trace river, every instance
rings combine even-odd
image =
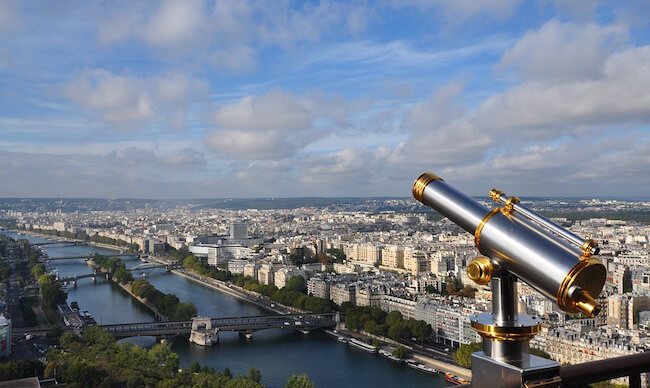
[[[180,356],[181,364],[186,366],[195,361],[219,370],[228,367],[234,375],[245,374],[250,366],[261,370],[262,383],[271,388],[282,388],[290,374],[307,373],[318,388],[369,387],[440,387],[448,385],[442,377],[428,375],[378,356],[362,352],[340,343],[334,338],[322,332],[313,332],[307,335],[283,330],[268,330],[254,333],[252,340],[241,339],[236,333],[220,333],[220,343],[212,347],[203,347],[189,343],[187,338],[177,337],[171,341],[174,349]],[[81,310],[88,310],[100,324],[154,321],[153,314],[133,299],[119,287],[102,278],[94,282],[90,278],[79,280],[77,288],[69,287],[68,302],[77,301]],[[161,291],[176,294],[182,302],[194,302],[201,316],[220,317],[262,315],[267,313],[256,306],[157,268],[148,272],[147,279]],[[115,251],[89,246],[48,246],[44,246],[50,257],[74,256],[98,253],[111,254]],[[47,265],[58,270],[61,276],[82,275],[90,272],[90,268],[81,260],[52,261]],[[3,232],[13,238],[27,238],[32,242],[44,242],[49,240],[21,235],[11,232]],[[123,260],[128,267],[137,266],[140,262],[136,257]]]

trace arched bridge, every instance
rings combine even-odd
[[[133,272],[142,271],[160,268],[165,268],[168,272],[172,269],[179,268],[182,266],[179,264],[164,264],[148,263],[144,263],[134,267],[125,269],[128,272]],[[99,276],[106,276],[107,280],[108,278],[109,272],[99,271],[95,270],[94,272],[80,275],[76,274],[72,276],[62,277],[58,277],[57,280],[64,282],[72,282],[74,286],[76,286],[76,282],[81,279],[88,278],[92,278],[94,279]]]
[[[221,331],[232,331],[247,334],[257,331],[269,329],[286,329],[307,331],[336,326],[335,313],[326,313],[322,314],[297,314],[270,316],[258,316],[223,318],[209,318],[212,328]],[[100,326],[109,333],[118,338],[138,336],[190,335],[193,329],[193,321],[156,322],[104,325]],[[195,320],[205,320],[205,318],[195,318]]]
[[[88,260],[93,259],[93,255],[79,255],[75,256],[70,256],[52,257],[48,257],[43,260],[47,261],[71,260],[85,259]],[[140,255],[136,254],[119,254],[115,255],[106,255],[111,258],[116,257],[137,257]]]

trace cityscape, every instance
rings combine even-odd
[[[144,201],[112,200],[110,207],[95,200],[37,200],[5,199],[0,214],[7,237],[51,243],[39,247],[46,270],[61,279],[70,296],[74,292],[80,310],[89,312],[95,320],[115,314],[100,306],[79,302],[85,289],[105,280],[75,278],[94,271],[86,265],[96,249],[108,248],[105,254],[133,254],[126,266],[136,268],[131,279],[147,279],[156,286],[156,277],[171,270],[174,276],[190,279],[234,299],[253,301],[265,313],[293,314],[347,312],[346,321],[333,333],[332,342],[361,338],[375,352],[379,349],[390,358],[399,346],[409,350],[408,359],[462,382],[471,376],[458,351],[482,340],[470,323],[470,315],[490,311],[491,290],[468,279],[467,266],[477,254],[473,238],[448,220],[407,198],[353,200],[334,200],[329,204],[304,206],[306,200],[296,199],[293,206],[260,209],[246,208],[245,201],[231,208],[194,201]],[[519,309],[544,318],[543,328],[530,345],[563,364],[575,364],[648,351],[650,344],[647,334],[650,326],[650,270],[648,255],[650,201],[625,200],[547,198],[523,202],[527,206],[553,216],[553,220],[579,235],[600,241],[600,258],[607,267],[607,284],[598,299],[604,310],[594,319],[566,313],[526,284],[519,282]],[[384,315],[393,313],[406,322],[412,320],[424,322],[421,329],[402,324],[393,329],[358,308],[375,308]],[[262,286],[284,291],[299,277],[304,298],[280,300],[274,291],[267,291]],[[5,310],[20,316],[25,295],[5,292]],[[81,249],[80,243],[86,244],[87,258],[72,256],[70,263],[56,260],[64,252]],[[24,338],[13,343],[13,352],[37,355]],[[192,296],[180,302],[196,304],[195,313],[174,319],[188,319],[203,309]],[[180,265],[147,269],[143,262]],[[10,290],[18,288],[16,277],[8,277]],[[372,338],[382,338],[386,341],[375,349]],[[134,321],[154,321],[153,317],[136,317]],[[109,323],[127,322],[115,315]],[[476,199],[488,205],[491,200],[485,197]],[[306,302],[310,297],[324,304]],[[191,339],[203,346],[206,340]],[[623,219],[629,214],[634,214],[634,220]],[[250,334],[251,342],[257,341],[256,334]],[[247,286],[236,279],[247,279]]]
[[[553,387],[633,388],[650,386],[650,7],[646,1],[572,0],[434,0],[382,1],[297,0],[32,1],[0,0],[0,387],[162,387],[269,388]]]

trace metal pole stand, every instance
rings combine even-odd
[[[481,336],[483,340],[483,351],[472,353],[472,387],[478,388],[507,387],[559,387],[560,382],[559,373],[560,364],[554,361],[529,354],[529,340],[540,331],[541,326],[539,318],[523,314],[519,316],[516,284],[518,279],[507,271],[493,264],[493,272],[491,281],[492,297],[492,313],[483,313],[470,317],[472,326]]]

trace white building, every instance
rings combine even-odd
[[[243,274],[246,264],[248,264],[248,260],[234,259],[229,261],[228,262],[227,267],[229,272],[233,273],[234,274]]]

